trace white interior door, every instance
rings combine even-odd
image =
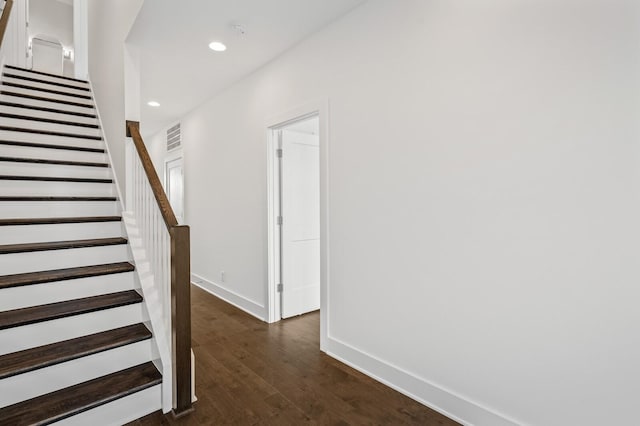
[[[183,160],[181,158],[166,162],[166,176],[165,174],[166,190],[168,199],[179,223],[184,223],[184,183]]]
[[[282,301],[282,317],[286,318],[320,309],[320,195],[319,162],[319,140],[318,135],[282,130],[282,179],[281,186],[282,218],[282,282],[283,286]]]
[[[62,75],[63,71],[63,48],[61,44],[37,38],[32,39],[33,70],[45,72],[53,74]]]

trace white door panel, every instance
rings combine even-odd
[[[179,223],[184,223],[184,181],[183,162],[182,158],[178,158],[178,159],[166,162],[166,190],[169,201]]]
[[[283,218],[282,239],[282,254],[283,258],[282,275],[283,288],[282,307],[283,319],[320,309],[320,224],[319,169],[319,151],[318,136],[284,130],[282,130],[282,214]]]

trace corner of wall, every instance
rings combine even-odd
[[[227,289],[216,283],[208,280],[196,274],[192,273],[192,284],[225,301],[255,317],[262,321],[267,321],[267,311],[265,307],[238,294],[232,291]]]

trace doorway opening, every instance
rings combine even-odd
[[[267,196],[268,210],[267,226],[268,232],[268,276],[265,306],[267,321],[271,323],[320,309],[320,350],[326,352],[328,348],[328,331],[329,317],[328,294],[330,290],[329,257],[328,183],[329,177],[328,98],[309,102],[266,121],[268,163]]]
[[[29,42],[27,56],[27,67],[38,71],[70,77],[75,77],[75,68],[74,47],[75,43],[74,24],[74,2],[69,0],[52,1],[48,0],[27,0],[25,4],[27,11],[27,35]]]
[[[184,182],[183,159],[181,156],[170,160],[166,160],[165,165],[165,189],[171,206],[176,216],[176,218],[179,224],[184,224]]]
[[[275,151],[275,179],[273,204],[275,208],[275,244],[278,250],[275,254],[276,296],[276,320],[288,318],[319,310],[320,306],[320,133],[318,113],[299,118],[272,129],[272,147]]]

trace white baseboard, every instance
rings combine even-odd
[[[336,359],[432,409],[464,425],[485,426],[518,426],[520,423],[452,392],[354,347],[329,336],[326,353]],[[193,284],[263,321],[267,318],[266,308],[213,282],[207,280],[195,274],[191,274]]]
[[[441,387],[413,374],[364,352],[334,338],[329,337],[328,341],[327,354],[382,383],[464,425],[487,426],[517,426],[519,423]]]
[[[266,321],[267,315],[266,308],[263,306],[217,284],[202,277],[192,273],[191,278],[192,283],[197,286],[219,298],[231,304],[257,318],[262,321]]]

